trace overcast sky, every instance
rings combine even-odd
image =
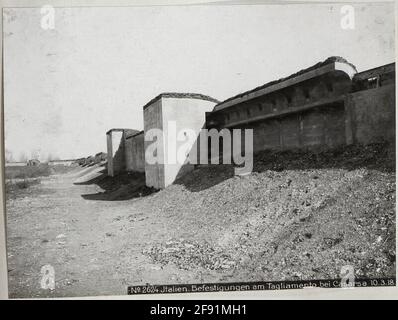
[[[42,30],[40,9],[7,9],[4,13],[4,51],[5,125],[6,148],[13,153],[16,160],[24,151],[29,157],[32,152],[39,151],[44,159],[50,153],[65,159],[85,156],[106,150],[105,132],[112,127],[143,129],[142,106],[161,92],[192,92],[206,94],[220,100],[308,67],[333,55],[343,56],[361,71],[394,61],[394,11],[393,4],[355,5],[355,30],[341,29],[341,5],[270,5],[200,6],[96,8],[55,8],[55,30]]]

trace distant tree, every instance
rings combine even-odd
[[[14,162],[15,161],[13,155],[13,154],[10,150],[6,149],[5,150],[5,162],[10,163],[10,162]]]
[[[60,160],[60,157],[51,153],[48,153],[47,159],[48,163],[50,161],[55,161]]]
[[[34,159],[39,159],[40,157],[40,150],[38,149],[33,149],[31,152],[31,157],[29,158]]]
[[[27,162],[28,158],[28,157],[26,153],[27,152],[22,152],[19,154],[18,161],[21,162]]]

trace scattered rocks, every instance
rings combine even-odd
[[[154,265],[149,268],[152,270],[158,271],[162,269],[162,266],[156,265]]]
[[[164,243],[148,247],[143,250],[143,254],[150,256],[155,263],[159,263],[163,265],[170,263],[176,264],[178,268],[186,270],[193,269],[197,269],[198,266],[202,267],[208,270],[214,270],[231,269],[237,264],[232,258],[227,255],[222,253],[222,251],[214,249],[209,243],[200,243],[192,242],[182,239],[178,240],[171,240]]]

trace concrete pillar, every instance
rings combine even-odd
[[[355,111],[353,107],[353,102],[351,96],[352,95],[347,95],[344,100],[345,118],[345,131],[346,145],[354,144],[355,140],[355,133],[354,135],[355,129],[355,115],[354,113]]]
[[[125,164],[124,141],[124,134],[123,130],[117,129],[113,129],[107,132],[107,150],[108,172],[108,176],[115,176],[125,168]]]

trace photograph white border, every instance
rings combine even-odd
[[[394,287],[359,288],[343,289],[329,289],[311,288],[299,290],[261,291],[231,292],[197,293],[171,294],[130,295],[79,297],[71,297],[66,299],[136,299],[148,300],[161,299],[180,300],[184,299],[191,300],[214,299],[232,300],[241,299],[253,299],[257,300],[264,299],[334,299],[398,299],[398,286]],[[256,0],[252,1],[238,0],[220,0],[214,1],[196,0],[78,0],[0,0],[0,8],[38,8],[44,5],[51,5],[55,7],[106,7],[139,6],[166,5],[239,5],[276,4],[280,5],[299,4],[309,5],[317,3],[342,3],[395,3],[395,1],[367,0],[357,1],[359,0],[343,1],[334,0],[324,1],[311,1]],[[0,95],[1,106],[0,121],[2,130],[0,130],[1,152],[0,162],[1,168],[0,172],[1,186],[0,199],[1,203],[0,230],[0,299],[8,299],[8,288],[6,242],[6,224],[4,178],[4,111],[3,88],[3,77],[2,75]],[[3,16],[1,15],[0,31],[3,36]],[[397,6],[395,4],[395,22],[398,16]],[[3,76],[3,62],[1,58],[0,67]],[[3,49],[3,37],[0,47],[1,53]],[[397,40],[397,34],[395,30],[395,40]],[[398,117],[396,112],[396,123]]]

